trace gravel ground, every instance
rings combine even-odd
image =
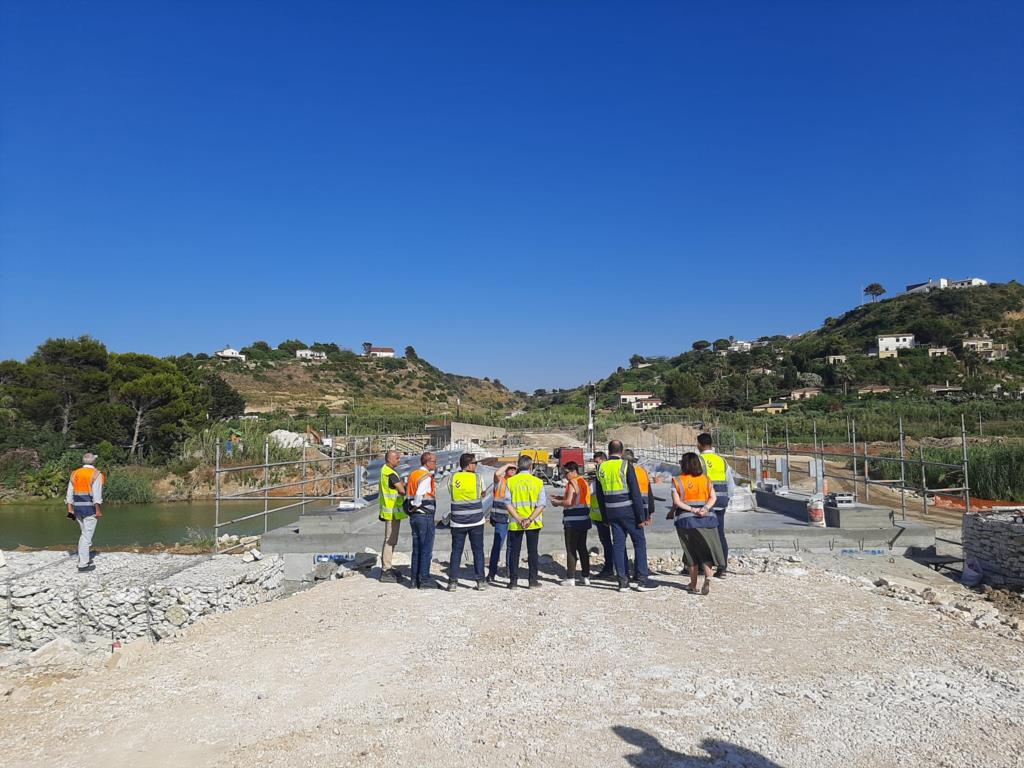
[[[899,579],[876,588],[864,573],[880,566],[847,560],[828,573],[820,561],[746,558],[706,599],[683,592],[681,576],[659,574],[660,588],[650,593],[559,587],[549,580],[534,590],[412,591],[359,576],[333,581],[279,601],[212,617],[157,645],[135,642],[101,664],[5,668],[0,688],[0,751],[6,764],[20,766],[420,766],[747,766],[826,767],[935,766],[993,768],[1024,765],[1024,643],[1019,632],[997,621],[980,622],[953,604],[985,602],[949,587],[948,599],[929,597],[942,584],[904,585]]]

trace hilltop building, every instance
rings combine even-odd
[[[952,356],[948,348],[949,347],[942,346],[938,347],[928,347],[928,354],[929,358],[946,357]]]
[[[395,358],[395,349],[388,347],[370,347],[366,356],[373,358]]]
[[[807,387],[790,391],[790,400],[795,401],[812,398],[822,394],[822,389],[819,387]]]
[[[975,277],[971,277],[960,280],[950,280],[947,278],[931,279],[923,283],[911,284],[906,286],[906,293],[927,293],[933,290],[958,289],[970,288],[988,285],[988,281],[984,279]]]
[[[215,353],[213,356],[219,359],[232,360],[238,360],[244,362],[247,356],[234,349],[226,346],[225,348]]]
[[[327,360],[327,354],[322,351],[317,351],[310,349],[301,349],[295,351],[295,356],[299,359],[319,362]]]
[[[869,395],[887,394],[892,392],[892,387],[888,385],[870,384],[859,387],[857,391],[858,396]]]
[[[758,413],[779,414],[786,412],[788,409],[788,404],[783,402],[773,402],[770,398],[768,403],[757,405],[752,408],[752,412]]]
[[[620,404],[632,404],[638,401],[653,398],[655,394],[648,392],[621,392],[619,395],[619,400]]]
[[[835,365],[845,363],[847,362],[847,355],[829,355],[825,357],[827,365]]]
[[[1008,344],[994,342],[992,338],[988,337],[970,337],[964,339],[962,343],[963,350],[975,352],[988,361],[1002,360],[1007,358],[1009,350]]]
[[[902,333],[879,335],[877,337],[877,346],[869,351],[867,355],[883,359],[890,358],[894,358],[898,356],[898,351],[902,349],[913,349],[915,345],[915,338],[913,334],[902,332]]]

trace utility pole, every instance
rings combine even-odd
[[[595,441],[594,412],[596,404],[595,387],[591,382],[588,386],[588,412],[587,441],[588,449],[592,454],[595,449]]]

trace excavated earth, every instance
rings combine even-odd
[[[214,616],[161,643],[136,642],[112,655],[74,663],[72,650],[26,662],[0,659],[0,750],[4,764],[21,768],[67,766],[494,766],[783,766],[790,768],[911,766],[995,768],[1024,765],[1024,653],[1019,621],[999,615],[991,602],[933,577],[874,580],[854,569],[750,556],[736,563],[737,574],[714,584],[710,597],[689,595],[671,563],[662,562],[655,592],[620,594],[604,586],[567,588],[556,585],[557,566],[549,560],[543,588],[528,590],[411,591],[357,574],[271,603]]]

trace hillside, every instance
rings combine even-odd
[[[453,413],[460,398],[463,410],[472,412],[515,407],[522,401],[498,382],[445,373],[420,358],[368,358],[348,352],[331,353],[325,362],[308,362],[295,359],[231,361],[211,360],[202,363],[202,367],[215,373],[234,388],[246,399],[246,412],[271,412],[277,410],[314,412],[322,405],[335,412],[354,406],[379,406],[401,411],[414,411],[418,413],[439,413],[446,407]]]
[[[890,385],[896,394],[930,395],[926,387],[949,382],[963,391],[945,396],[958,398],[1017,395],[1024,382],[1024,287],[1015,281],[963,290],[948,290],[901,296],[869,303],[834,318],[826,318],[820,328],[794,336],[762,336],[746,351],[729,351],[732,339],[696,340],[692,349],[670,358],[645,358],[634,354],[628,368],[623,367],[596,383],[600,407],[617,407],[619,391],[648,391],[663,399],[667,407],[712,407],[725,410],[746,410],[769,399],[789,398],[792,389],[821,386],[824,397],[855,397],[857,388],[869,384]],[[881,333],[913,333],[918,346],[887,359],[867,355]],[[1006,360],[991,361],[963,347],[964,338],[982,335],[1008,347]],[[532,407],[585,403],[586,387],[548,393],[532,399]],[[928,346],[948,348],[949,356],[929,357]],[[826,356],[845,355],[847,360],[828,362]]]

